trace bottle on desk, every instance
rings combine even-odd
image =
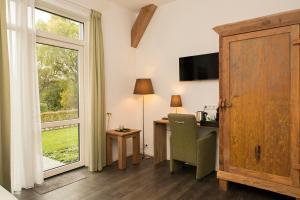
[[[198,122],[202,122],[207,120],[207,117],[208,113],[204,111],[197,111],[196,114],[196,119]]]

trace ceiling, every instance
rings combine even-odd
[[[137,11],[144,6],[148,5],[149,4],[154,4],[158,6],[174,1],[176,0],[114,0],[114,1],[123,6],[133,11]]]

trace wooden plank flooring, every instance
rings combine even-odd
[[[231,183],[228,192],[223,192],[218,189],[218,182],[214,173],[198,181],[195,180],[195,167],[186,167],[172,175],[169,173],[168,162],[165,162],[156,167],[153,166],[153,159],[143,160],[139,166],[132,166],[129,160],[127,169],[123,171],[118,170],[116,163],[109,167],[105,168],[102,173],[89,173],[86,168],[76,170],[89,175],[87,178],[45,194],[41,196],[32,190],[24,190],[20,193],[15,195],[19,200],[112,200],[116,199],[127,200],[161,199],[166,200],[173,200],[177,199],[188,200],[194,199],[209,200],[269,200],[273,199],[284,200],[293,199],[288,197],[274,193],[249,187]]]

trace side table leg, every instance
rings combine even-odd
[[[132,141],[133,145],[133,150],[132,163],[135,164],[139,164],[140,162],[140,136],[141,135],[137,134],[132,138],[133,143]]]
[[[112,139],[111,137],[107,135],[106,138],[106,159],[107,165],[111,165],[112,163]]]
[[[121,169],[121,170],[126,168],[126,138],[124,137],[118,137],[118,153],[119,157],[118,164],[119,169]]]

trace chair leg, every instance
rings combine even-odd
[[[173,173],[179,169],[182,168],[183,164],[182,162],[175,160],[171,159],[170,162],[170,173]]]
[[[197,165],[196,168],[196,179],[198,180],[210,174],[214,171],[214,165],[208,166],[209,167],[205,166]]]
[[[204,173],[203,174],[203,169],[202,171],[200,166],[196,166],[196,180],[198,180],[202,178],[206,175],[208,174]]]

